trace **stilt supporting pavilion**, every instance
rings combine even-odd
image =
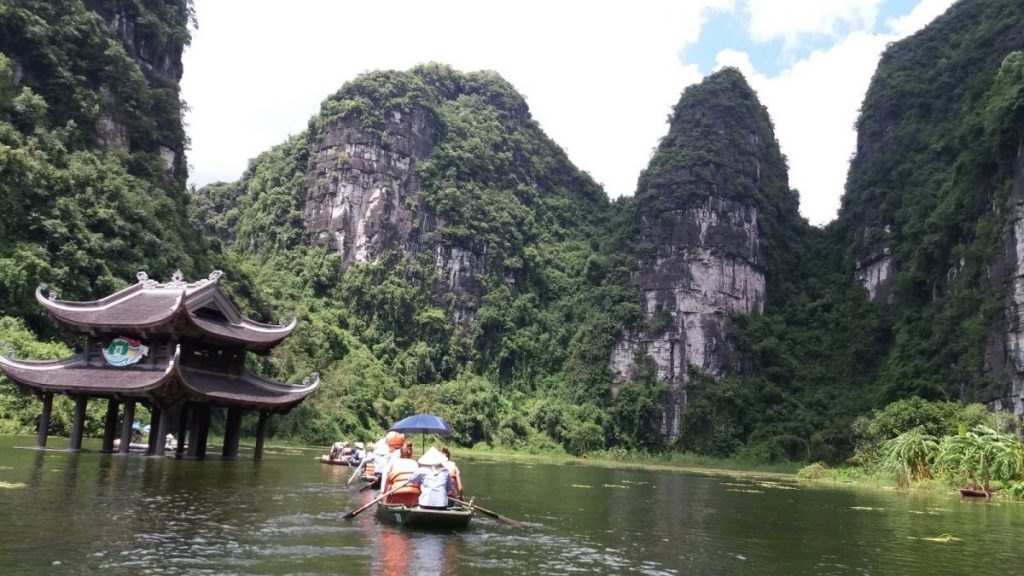
[[[67,336],[85,338],[84,351],[70,358],[54,361],[15,360],[12,353],[0,354],[0,370],[22,389],[39,397],[42,405],[36,446],[46,447],[54,394],[64,394],[75,400],[69,450],[81,450],[87,405],[91,399],[107,399],[101,452],[126,454],[133,449],[130,440],[137,407],[145,406],[151,413],[149,444],[138,447],[151,455],[165,455],[167,434],[176,429],[175,457],[205,458],[212,410],[224,410],[226,419],[222,458],[234,458],[238,456],[243,418],[247,412],[258,412],[255,458],[261,459],[269,415],[288,413],[320,385],[316,374],[298,387],[265,379],[244,368],[247,352],[266,355],[292,333],[296,323],[264,324],[245,318],[229,298],[219,289],[220,271],[214,271],[207,279],[185,283],[179,270],[166,284],[149,279],[145,271],[137,274],[137,283],[102,299],[90,302],[63,301],[41,284],[35,296]]]

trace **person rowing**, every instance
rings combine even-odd
[[[449,448],[445,446],[440,449],[445,458],[443,465],[448,471],[452,482],[452,486],[449,492],[449,496],[456,497],[463,500],[463,486],[460,471],[456,464],[452,461]]]

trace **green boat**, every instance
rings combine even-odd
[[[403,504],[390,504],[378,503],[376,514],[379,521],[405,526],[444,529],[463,529],[468,526],[473,515],[472,507],[458,506],[446,509],[430,509],[417,506],[407,506]]]

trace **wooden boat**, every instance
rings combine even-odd
[[[405,526],[439,529],[464,529],[468,526],[473,515],[472,507],[458,506],[446,509],[429,509],[418,506],[409,506],[400,503],[394,504],[378,503],[376,514],[379,521]]]
[[[319,461],[324,464],[336,465],[345,466],[359,466],[360,460],[352,461],[349,456],[344,456],[339,459],[332,459],[327,455],[322,455]]]
[[[986,491],[982,489],[978,488],[961,488],[960,491],[961,496],[968,497],[980,497],[989,498],[996,491],[992,490]]]
[[[371,488],[376,489],[380,489],[380,477],[373,475],[366,475],[364,474],[359,477],[359,480],[365,484],[368,484]]]

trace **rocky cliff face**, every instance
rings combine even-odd
[[[428,109],[418,106],[407,112],[397,109],[386,110],[382,131],[367,130],[360,118],[344,117],[326,124],[309,142],[310,157],[305,176],[304,226],[314,244],[327,247],[341,256],[343,270],[357,263],[372,262],[388,252],[409,255],[429,253],[436,270],[434,292],[439,302],[448,294],[457,300],[452,310],[457,322],[464,325],[473,321],[483,292],[477,277],[490,271],[485,258],[474,250],[437,241],[443,234],[446,222],[425,200],[420,179],[416,172],[416,165],[429,157],[440,137],[437,117]]]
[[[1004,306],[1002,314],[997,315],[990,329],[986,349],[986,364],[1002,385],[989,399],[993,408],[1024,416],[1024,144],[1018,148],[1014,184],[1009,203],[1009,217],[1004,232],[1005,240],[1001,256],[995,268],[1005,280]]]
[[[110,34],[122,44],[126,53],[137,65],[150,88],[161,91],[144,100],[143,105],[152,109],[145,112],[147,120],[155,124],[159,132],[157,138],[145,142],[133,137],[128,125],[139,120],[109,105],[119,97],[106,82],[99,85],[101,109],[96,124],[96,139],[98,144],[107,148],[130,148],[134,147],[159,154],[164,166],[165,173],[185,181],[187,170],[185,155],[185,139],[180,112],[181,108],[179,83],[183,73],[182,52],[190,37],[187,28],[191,13],[190,3],[176,0],[154,3],[142,9],[129,3],[117,3],[106,0],[86,0],[86,8],[101,16]]]
[[[785,166],[766,112],[738,70],[725,69],[686,91],[676,106],[669,131],[640,181],[637,197],[636,244],[639,248],[632,280],[643,295],[643,322],[627,331],[613,349],[610,366],[623,382],[628,382],[639,368],[637,360],[646,357],[655,367],[657,377],[669,386],[664,406],[663,433],[671,440],[678,434],[680,417],[687,403],[687,386],[696,371],[717,377],[737,371],[733,355],[726,338],[730,315],[760,313],[765,305],[767,257],[763,218],[767,207],[771,213],[781,212],[774,202],[791,202],[788,211],[796,210],[795,198],[789,197]]]
[[[366,133],[357,119],[343,118],[327,124],[318,137],[309,141],[310,157],[306,175],[306,188],[303,221],[315,244],[327,246],[342,256],[343,267],[374,260],[387,251],[406,251],[411,243],[418,243],[419,234],[412,235],[414,212],[418,207],[423,214],[420,184],[414,172],[415,165],[429,155],[437,138],[434,119],[421,107],[406,114],[394,109],[386,118],[385,132],[390,136],[386,147],[379,137]],[[425,216],[417,222],[419,231],[433,229],[433,222],[425,222]]]

